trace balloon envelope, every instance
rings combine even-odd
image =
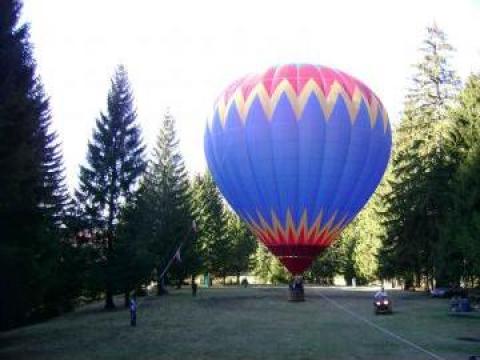
[[[298,274],[306,270],[317,256],[332,243],[346,225],[351,222],[366,203],[381,180],[389,159],[391,147],[391,129],[386,111],[377,96],[363,83],[343,72],[322,66],[303,64],[272,67],[261,73],[246,76],[228,86],[217,100],[205,131],[205,150],[208,166],[220,190],[232,207],[249,226],[254,233],[291,273]]]

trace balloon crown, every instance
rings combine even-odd
[[[298,120],[299,119],[310,97],[315,96],[322,107],[326,118],[330,117],[335,106],[340,99],[344,102],[353,124],[362,106],[366,107],[372,128],[378,120],[383,122],[385,132],[389,125],[387,112],[378,97],[364,84],[359,80],[341,71],[329,67],[306,64],[292,64],[271,67],[262,73],[247,75],[235,81],[226,88],[217,99],[214,108],[214,113],[209,122],[210,127],[213,117],[217,114],[223,126],[228,112],[235,108],[241,119],[245,121],[253,103],[258,100],[267,116],[270,120],[282,95],[287,97]]]

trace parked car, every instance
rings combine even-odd
[[[460,286],[456,286],[452,287],[438,287],[430,291],[430,293],[432,297],[445,298],[450,298],[454,296],[462,297],[462,298],[467,296],[467,290],[464,288]]]
[[[431,290],[430,293],[432,297],[445,298],[450,297],[451,295],[452,288],[444,287],[438,287],[436,288]]]

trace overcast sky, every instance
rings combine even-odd
[[[145,141],[151,148],[156,138],[163,114],[168,106],[176,119],[181,148],[190,173],[203,172],[206,166],[203,151],[203,130],[215,98],[230,82],[246,73],[260,71],[273,64],[298,62],[320,64],[338,68],[359,78],[372,88],[383,101],[393,122],[398,121],[405,90],[412,72],[411,65],[418,60],[418,49],[425,34],[425,27],[434,21],[445,30],[450,41],[458,49],[453,63],[463,80],[471,71],[480,71],[480,0],[438,1],[366,1],[239,0],[235,1],[87,0],[25,0],[24,20],[31,23],[31,33],[39,72],[51,101],[54,124],[62,142],[70,187],[76,186],[80,163],[84,161],[88,143],[97,115],[105,108],[110,79],[117,64],[122,63],[127,67],[134,92],[139,121],[143,129]]]

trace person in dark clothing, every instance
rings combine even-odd
[[[294,284],[293,287],[294,289],[299,291],[303,291],[303,277],[299,276],[296,276],[294,280]]]
[[[130,311],[130,325],[132,326],[136,326],[136,318],[137,306],[136,297],[134,294],[130,300],[130,307],[129,305]]]
[[[197,292],[197,285],[195,281],[193,279],[192,283],[191,288],[192,286],[192,296],[195,297]]]

